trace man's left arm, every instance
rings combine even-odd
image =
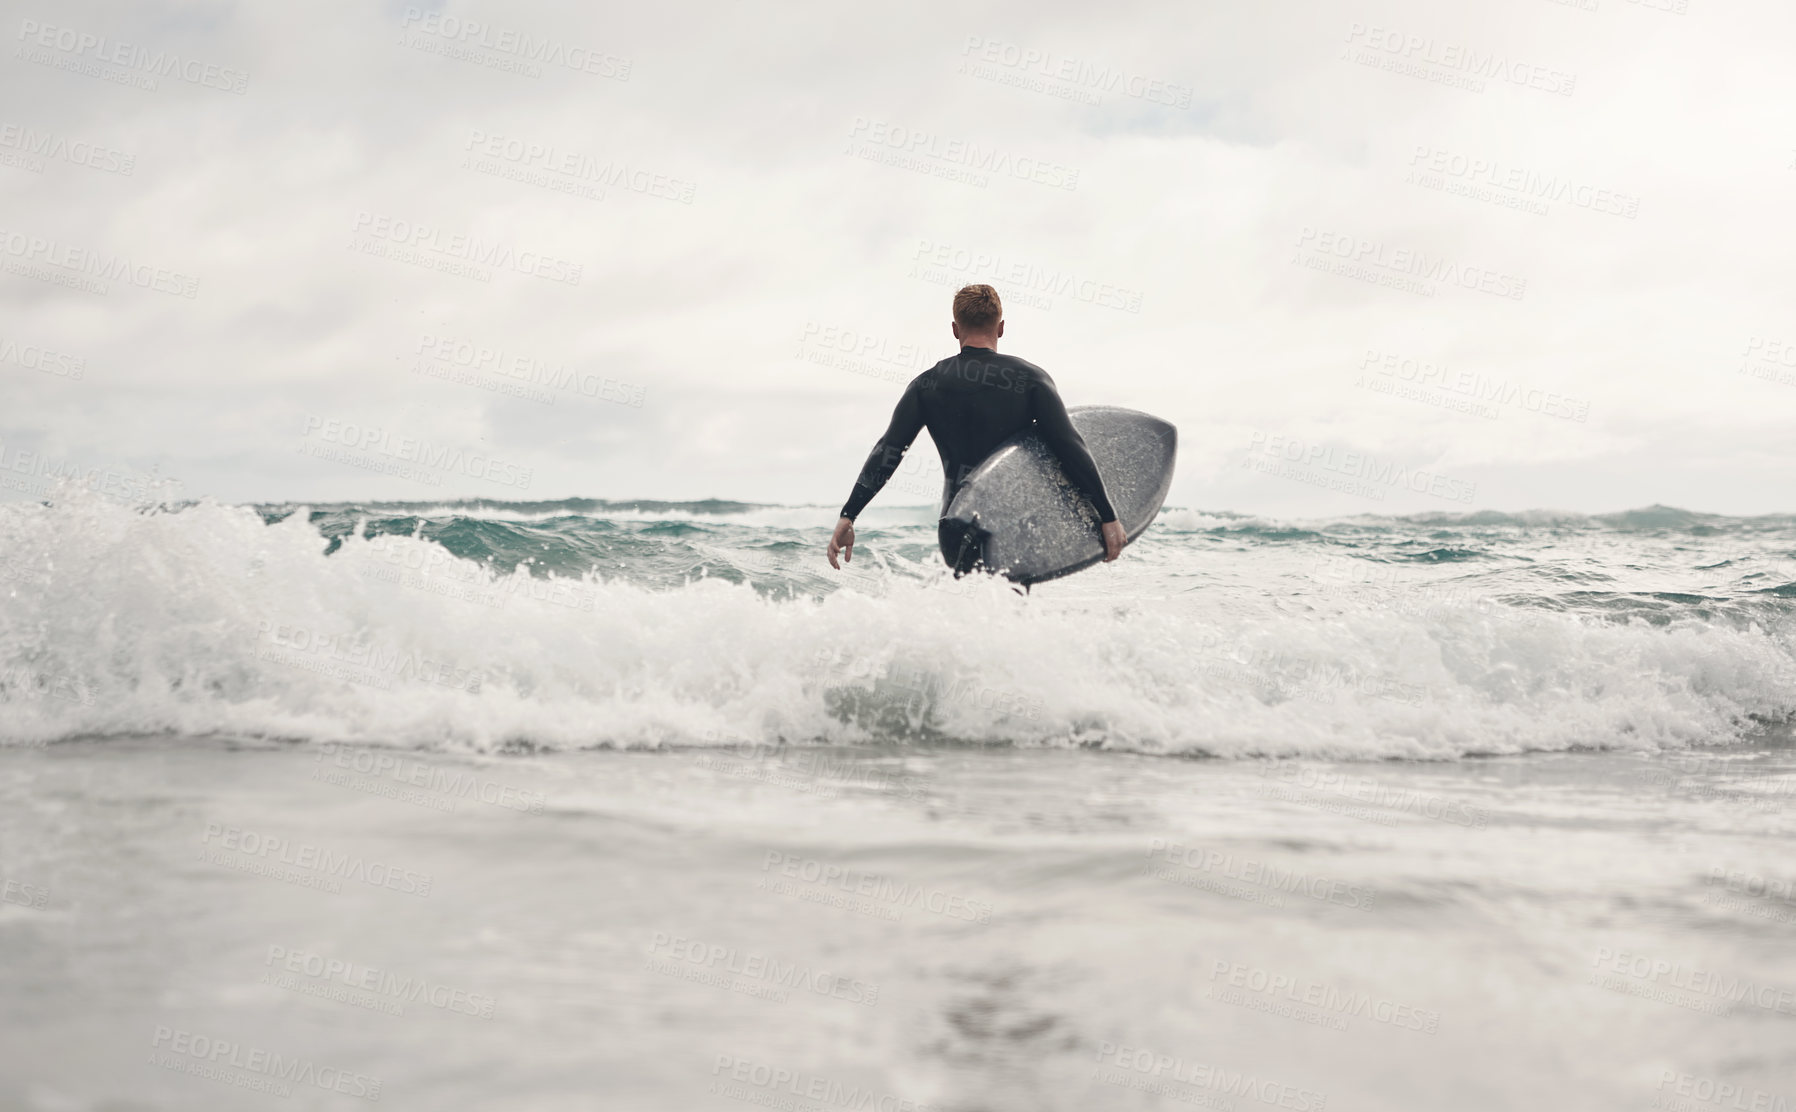
[[[912,381],[896,406],[888,428],[873,447],[842,511],[827,550],[827,557],[832,567],[838,568],[837,555],[839,550],[846,550],[845,559],[852,561],[853,521],[892,476],[923,425],[918,380]]]
[[[1100,531],[1105,548],[1104,562],[1116,560],[1126,542],[1126,535],[1118,520],[1097,467],[1083,438],[1074,427],[1051,378],[1037,368],[1030,387],[1029,408],[1037,433],[1058,459],[1069,480],[1086,496],[1097,512],[1101,523]]]

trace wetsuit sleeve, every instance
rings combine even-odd
[[[1069,479],[1087,498],[1098,512],[1101,523],[1114,522],[1116,516],[1095,463],[1082,437],[1072,425],[1062,401],[1051,379],[1044,372],[1036,375],[1030,391],[1029,406],[1039,435],[1060,462]]]
[[[842,516],[853,520],[888,481],[897,468],[923,425],[922,408],[920,402],[919,380],[913,380],[896,406],[888,428],[873,448],[842,511]]]

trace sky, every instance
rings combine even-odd
[[[1428,511],[1617,510],[1659,503],[1735,515],[1796,510],[1796,66],[1796,9],[1766,0],[1512,0],[1460,5],[1396,2],[910,4],[228,3],[6,1],[0,85],[0,499],[41,498],[49,473],[73,470],[121,498],[161,481],[183,496],[239,501],[639,498],[817,504],[828,522],[909,378],[955,350],[948,304],[958,284],[989,281],[1006,301],[1004,350],[1045,367],[1069,405],[1116,404],[1163,416],[1181,433],[1171,505],[1291,517]],[[925,433],[877,506],[930,502],[940,471]]]

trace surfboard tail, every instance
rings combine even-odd
[[[958,577],[980,568],[986,561],[990,532],[982,528],[975,513],[972,519],[942,518],[938,525],[938,538],[944,558]]]

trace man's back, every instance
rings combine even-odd
[[[1032,426],[1059,459],[1070,480],[1090,499],[1104,522],[1116,520],[1102,482],[1083,440],[1069,421],[1051,377],[1031,362],[987,348],[968,346],[913,379],[897,405],[890,425],[871,453],[841,516],[852,520],[892,475],[919,430],[927,427],[940,455],[944,476],[943,511],[969,475],[1003,443]]]
[[[1070,421],[1051,378],[1033,363],[996,352],[996,343],[1004,334],[1001,299],[990,285],[976,284],[963,287],[954,294],[953,336],[962,343],[960,351],[914,379],[901,397],[887,430],[871,451],[829,541],[825,555],[835,568],[839,551],[851,560],[854,541],[853,520],[893,475],[918,432],[927,426],[940,454],[944,473],[943,514],[971,473],[1007,440],[1031,427],[1059,460],[1066,475],[1098,511],[1107,561],[1116,559],[1127,539],[1117,519],[1091,454]]]

